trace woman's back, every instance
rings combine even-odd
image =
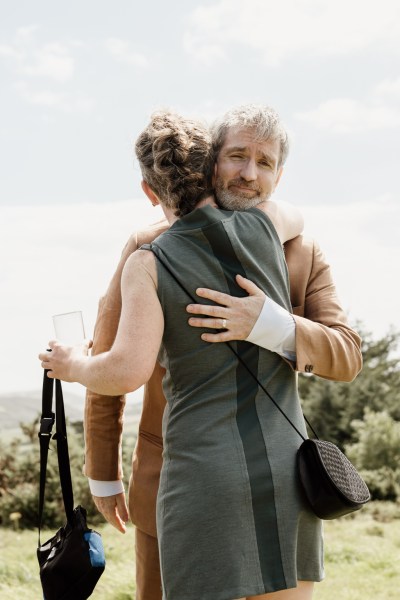
[[[188,314],[184,308],[191,300],[157,260],[158,294],[164,312],[165,328],[159,360],[167,370],[163,388],[168,402],[163,424],[164,460],[158,502],[158,528],[163,570],[169,577],[164,583],[168,598],[175,600],[232,598],[251,593],[255,595],[287,587],[287,581],[297,582],[295,543],[299,517],[303,510],[294,480],[295,454],[301,440],[258,386],[255,381],[226,344],[209,344],[201,340],[199,331],[187,325]],[[196,287],[207,287],[239,296],[245,292],[235,283],[235,275],[241,274],[258,284],[273,300],[290,310],[287,273],[283,252],[275,231],[268,218],[256,208],[239,214],[205,207],[180,219],[156,241],[157,251],[194,298]],[[280,356],[246,342],[232,342],[232,346],[304,433],[304,425],[297,394],[295,373]],[[308,518],[314,536],[317,520],[310,514]],[[309,574],[315,577],[317,560],[311,560],[312,568]],[[294,515],[287,534],[287,516],[290,512]],[[227,580],[232,584],[231,592],[225,588]]]

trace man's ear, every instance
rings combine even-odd
[[[147,182],[143,180],[142,179],[141,186],[144,192],[149,199],[152,205],[155,206],[160,204],[159,198],[158,197]]]

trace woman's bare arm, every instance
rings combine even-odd
[[[92,357],[84,355],[81,347],[68,347],[55,342],[50,342],[51,353],[43,353],[39,355],[43,367],[50,370],[48,376],[66,381],[77,381],[94,392],[106,395],[118,395],[133,391],[145,383],[150,377],[153,371],[162,337],[164,325],[163,315],[156,291],[156,272],[154,255],[145,251],[137,251],[128,259],[123,272],[121,285],[122,295],[122,311],[116,339],[110,351]]]

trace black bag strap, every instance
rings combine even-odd
[[[48,456],[49,446],[52,435],[52,431],[55,420],[55,414],[52,410],[53,392],[54,383],[53,380],[47,377],[47,370],[45,370],[44,375],[42,391],[42,412],[40,422],[40,427],[38,435],[40,446],[40,479],[39,500],[38,519],[39,545],[40,547],[40,534],[44,504],[44,498],[46,479],[46,472]]]
[[[229,341],[224,342],[239,361],[242,364],[264,392],[301,438],[304,442],[306,439],[292,421],[281,408],[257,377],[248,366],[246,363],[233,347]],[[199,303],[185,287],[174,273],[161,257],[160,254],[162,252],[166,256],[164,251],[160,247],[153,243],[154,244],[145,244],[141,246],[141,249],[147,250],[152,252],[166,270],[173,278],[180,287],[195,304]],[[313,428],[303,413],[305,421],[317,439],[319,439]]]
[[[49,446],[52,438],[57,440],[57,450],[60,480],[65,511],[68,522],[72,525],[73,519],[73,492],[69,458],[66,424],[63,398],[61,382],[47,377],[47,369],[44,373],[42,393],[42,412],[40,422],[40,428],[38,433],[40,445],[40,480],[39,497],[38,520],[39,544],[40,547],[40,533],[42,522],[45,497],[46,476]],[[55,414],[53,411],[53,398],[54,382],[56,391]],[[52,437],[53,424],[56,423],[56,432]]]
[[[73,522],[73,507],[74,503],[72,483],[68,446],[67,431],[66,426],[65,413],[62,389],[60,380],[55,379],[56,397],[56,431],[55,438],[57,442],[57,450],[59,471],[64,507],[67,519],[71,525]]]

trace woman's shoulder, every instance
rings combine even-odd
[[[154,284],[157,278],[156,275],[155,255],[150,251],[143,248],[140,248],[128,257],[124,269],[124,275],[125,279],[129,279],[137,283],[140,281],[147,280],[149,275]]]

